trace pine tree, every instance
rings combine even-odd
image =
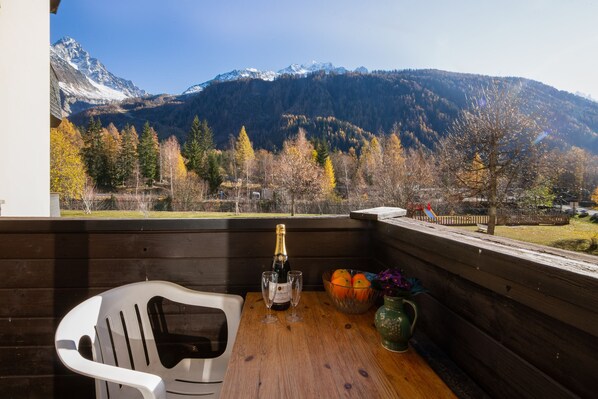
[[[317,157],[316,159],[319,165],[323,167],[324,167],[327,159],[329,159],[329,151],[328,144],[325,140],[321,139],[323,140],[317,140],[315,144],[315,149],[317,153]]]
[[[204,119],[201,124],[201,138],[200,143],[203,151],[204,157],[203,162],[204,160],[204,168],[207,164],[207,156],[211,150],[215,149],[214,142],[213,133],[206,120]]]
[[[219,158],[215,151],[211,151],[208,155],[207,170],[207,174],[206,179],[209,185],[209,190],[211,194],[216,193],[223,180]]]
[[[87,173],[92,179],[97,186],[105,186],[107,178],[107,170],[106,172],[107,161],[105,144],[102,135],[102,128],[100,119],[95,120],[91,116],[84,137],[84,146],[82,150],[83,159],[86,167]]]
[[[186,141],[184,144],[182,152],[187,161],[187,170],[193,171],[198,174],[201,167],[201,160],[202,156],[201,143],[201,127],[199,119],[197,115],[196,115],[193,121]]]
[[[213,137],[213,133],[206,120],[200,122],[197,114],[194,119],[186,141],[183,147],[183,155],[187,160],[187,169],[195,172],[201,177],[206,178],[207,172],[207,158],[210,151],[214,149]]]
[[[142,176],[148,179],[148,184],[150,187],[159,175],[159,145],[157,135],[154,129],[150,127],[149,122],[146,122],[143,129],[142,136],[139,143],[138,150],[139,165]]]

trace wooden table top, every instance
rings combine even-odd
[[[240,324],[221,392],[221,398],[351,398],[456,398],[454,394],[412,347],[406,353],[393,353],[383,348],[374,325],[375,308],[362,315],[347,315],[337,310],[324,292],[303,292],[298,309],[304,321],[289,324],[285,319],[286,312],[272,312],[279,317],[279,322],[270,324],[260,323],[266,312],[261,293],[247,293]]]

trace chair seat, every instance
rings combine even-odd
[[[213,398],[218,397],[222,386],[222,382],[209,383],[175,380],[166,381],[166,388],[167,398]]]

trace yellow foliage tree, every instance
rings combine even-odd
[[[239,135],[235,144],[235,156],[238,164],[244,168],[251,162],[255,159],[255,154],[252,145],[246,132],[245,126],[242,126]]]
[[[405,158],[404,160],[403,148],[399,138],[394,132],[388,138],[384,148],[384,155],[385,161],[389,163],[394,166],[400,166],[404,164]]]
[[[593,192],[591,197],[592,201],[598,204],[598,187],[596,187]]]
[[[382,147],[376,136],[369,142],[365,141],[363,147],[361,155],[359,158],[359,173],[363,179],[364,182],[371,186],[374,182],[375,176],[382,162]]]
[[[371,195],[375,196],[380,203],[395,206],[406,206],[407,199],[405,193],[405,178],[407,174],[405,167],[405,157],[402,145],[398,136],[394,132],[383,141],[381,159],[373,165],[374,178],[372,180],[370,189]]]
[[[462,184],[472,190],[478,191],[482,191],[484,188],[484,183],[487,179],[487,171],[481,158],[478,152],[476,152],[469,168],[464,170],[458,177],[462,182]]]
[[[248,197],[249,195],[249,179],[251,170],[255,159],[255,155],[254,150],[245,129],[245,126],[242,126],[239,135],[235,144],[235,156],[237,164],[242,170],[245,177],[247,192]]]
[[[52,192],[59,193],[63,198],[70,199],[80,199],[82,194],[86,179],[85,169],[83,161],[80,154],[82,141],[80,134],[73,124],[65,119],[58,128],[52,128],[50,132],[50,188]]]
[[[325,161],[324,166],[324,191],[329,195],[333,194],[334,190],[336,186],[336,182],[334,170],[332,162],[329,156]]]
[[[180,146],[175,136],[172,136],[160,144],[160,148],[161,156],[160,155],[161,162],[160,169],[162,172],[164,178],[170,183],[171,199],[175,200],[175,189],[178,185],[178,181],[184,179],[187,175],[187,171],[184,159],[182,156]]]

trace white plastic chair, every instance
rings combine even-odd
[[[78,305],[65,316],[58,327],[55,338],[55,346],[61,361],[71,370],[95,379],[96,397],[100,399],[139,398],[149,399],[192,398],[218,398],[239,325],[243,300],[240,296],[234,295],[200,292],[188,289],[173,283],[162,281],[146,281],[119,287],[90,298]],[[226,349],[220,356],[212,359],[201,359],[189,358],[181,360],[176,366],[169,368],[163,366],[159,357],[147,310],[148,301],[155,297],[162,297],[177,303],[221,309],[226,315],[228,338]],[[93,361],[85,358],[79,352],[80,340],[86,336],[91,340]]]

